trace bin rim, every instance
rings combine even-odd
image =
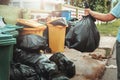
[[[14,37],[11,35],[4,34],[0,34],[0,46],[5,45],[16,44],[16,38],[12,38]]]
[[[56,17],[58,18],[54,17],[56,18],[52,17],[54,18],[52,19],[51,20],[47,22],[47,24],[56,20],[61,19],[62,19],[66,20],[62,17]]]
[[[58,26],[56,23],[55,27],[56,26],[68,27],[68,25],[65,19],[66,18],[60,17],[59,17],[52,19],[52,20],[47,22],[46,24],[49,28],[48,24],[54,25],[50,23],[52,22],[60,19],[61,19],[65,20],[66,26],[63,26],[58,24]]]
[[[9,28],[9,29],[11,28],[16,29],[20,29],[24,27],[22,26],[14,25],[10,24],[6,24],[5,28]]]
[[[69,26],[65,26],[57,25],[55,26],[49,23],[47,23],[47,26],[49,27],[53,26],[52,27],[64,28]]]
[[[46,26],[43,24],[41,24],[35,21],[27,19],[17,19],[17,22],[21,24],[29,26],[31,28],[35,28],[43,26]]]
[[[23,28],[23,30],[28,31],[30,30],[31,31],[37,30],[35,31],[41,30],[45,30],[47,28],[45,27],[43,28]]]

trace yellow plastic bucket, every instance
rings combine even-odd
[[[53,53],[60,52],[64,52],[65,36],[66,28],[66,26],[61,26],[59,25],[55,26],[51,24],[48,23],[47,26],[48,26],[49,38],[49,47],[51,48],[52,52]]]

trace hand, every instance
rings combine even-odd
[[[84,10],[84,13],[86,16],[90,14],[91,9],[87,8]]]

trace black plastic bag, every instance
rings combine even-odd
[[[66,27],[66,35],[68,33],[72,26],[73,28],[77,22],[78,22],[80,21],[76,18],[73,18],[71,19],[68,21],[67,20],[68,27]]]
[[[65,56],[61,53],[56,53],[52,55],[49,59],[57,64],[59,71],[65,75],[70,78],[74,76],[76,72],[75,69],[75,64],[71,61]]]
[[[49,80],[68,80],[70,79],[63,74],[59,73],[59,74],[52,76],[53,77]]]
[[[58,73],[58,69],[56,64],[55,63],[51,61],[43,62],[42,63],[41,61],[37,63],[35,67],[36,71],[40,74],[43,75],[41,76],[47,79],[47,80],[51,80],[51,76],[53,76],[53,75]]]
[[[17,68],[18,65],[18,68],[20,64],[16,64],[15,66],[15,64],[11,64],[10,69],[10,80],[22,80],[22,74]]]
[[[14,62],[18,62],[24,64],[31,66],[34,66],[35,62],[36,64],[38,60],[39,62],[39,57],[42,55],[39,53],[33,53],[25,51],[21,50],[23,49],[17,49],[17,48],[14,50],[13,57]]]
[[[46,39],[45,38],[38,35],[31,34],[29,35],[19,36],[17,39],[17,47],[21,49],[25,50],[29,52],[39,52],[40,50],[44,50],[47,46]]]
[[[11,67],[10,72],[10,80],[40,80],[38,75],[33,68],[23,64],[17,63],[12,63],[10,69]]]
[[[57,65],[53,62],[49,60],[49,58],[45,55],[41,53],[42,54],[38,53],[32,53],[24,51],[20,49],[17,49],[14,51],[13,58],[15,62],[19,62],[26,65],[30,66],[34,68],[36,72],[40,77],[41,78],[48,80],[50,80],[50,76],[51,76],[58,73],[58,69]]]
[[[46,52],[44,53],[51,53],[52,51],[50,47],[49,46],[49,36],[48,27],[44,30],[43,35],[46,39],[47,46],[46,47],[44,51]]]
[[[81,20],[73,27],[71,27],[71,28],[67,34],[66,37],[66,46],[70,47],[68,48],[73,48],[82,52],[91,52],[95,50],[99,45],[100,36],[96,26],[94,22],[95,22],[94,18],[92,18],[89,14],[88,16],[84,16],[82,20]]]
[[[46,55],[42,54],[43,55],[39,56],[39,59],[35,65],[35,68],[37,72],[38,73],[42,75],[42,77],[46,78],[46,80],[51,80],[51,76],[53,76],[53,75],[58,73],[58,68],[56,64],[52,61],[50,61],[48,57]]]

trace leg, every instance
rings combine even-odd
[[[120,42],[116,41],[116,57],[117,69],[117,76],[118,80],[120,80]]]

